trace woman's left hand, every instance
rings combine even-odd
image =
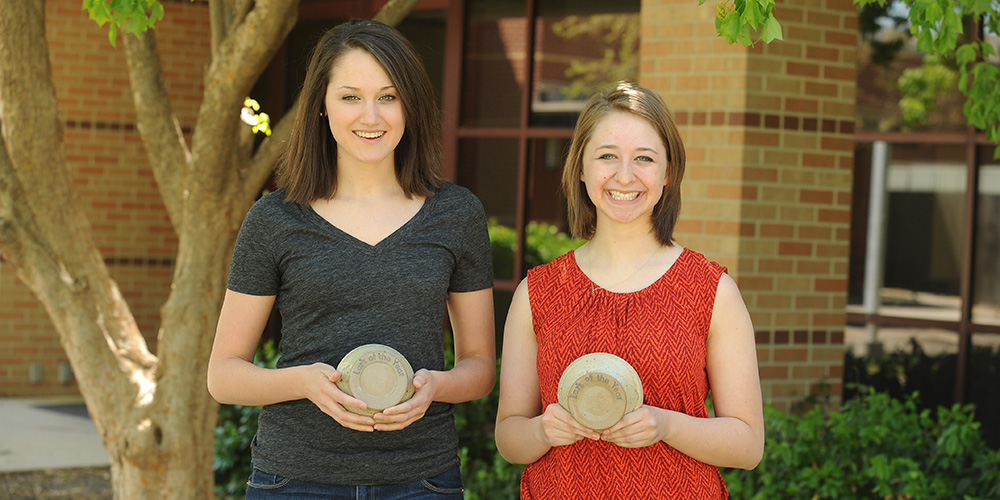
[[[437,387],[432,373],[425,369],[420,369],[414,374],[413,383],[415,390],[411,398],[404,402],[392,407],[385,409],[373,416],[376,422],[375,431],[391,431],[403,429],[424,416],[431,403],[433,402]]]
[[[666,419],[662,409],[646,405],[644,405],[634,411],[624,415],[620,421],[602,433],[601,439],[615,444],[622,447],[637,448],[651,445],[662,440],[666,433]]]

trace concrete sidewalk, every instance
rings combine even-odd
[[[107,452],[81,398],[54,398],[34,399],[0,398],[0,472],[108,466],[110,462]]]

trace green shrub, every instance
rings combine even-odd
[[[574,238],[559,230],[557,226],[548,223],[536,221],[529,221],[525,228],[525,270],[549,262],[562,255],[581,246],[586,240]],[[494,275],[506,279],[512,278],[517,241],[517,234],[515,229],[499,224],[495,218],[490,218],[488,224],[494,263]]]
[[[515,499],[519,497],[520,479],[524,466],[511,464],[501,457],[496,447],[494,430],[499,396],[499,383],[497,383],[489,395],[484,398],[454,405],[454,414],[456,426],[459,437],[459,453],[462,465],[462,474],[465,487],[465,499],[470,500],[478,500]],[[454,362],[451,336],[447,335],[445,339],[446,367],[451,368]],[[499,381],[500,360],[497,359],[497,380]]]
[[[511,279],[513,272],[513,264],[515,256],[517,237],[516,231],[510,227],[499,224],[495,218],[488,219],[488,227],[494,266],[494,275],[506,279]]]
[[[257,420],[260,410],[260,406],[221,405],[219,411],[219,422],[215,431],[215,450],[213,464],[216,491],[221,494],[244,496],[247,478],[250,470],[250,443],[257,431]]]
[[[918,395],[914,394],[901,399],[893,399],[888,394],[861,388],[858,398],[845,401],[838,411],[829,411],[825,405],[816,405],[804,414],[786,414],[769,407],[765,411],[767,433],[763,460],[755,470],[722,470],[732,498],[765,500],[782,499],[975,499],[1000,498],[1000,451],[990,449],[985,443],[970,406],[937,407],[936,412],[918,407]]]
[[[586,240],[571,237],[565,233],[559,231],[557,227],[551,224],[531,220],[526,226],[526,245],[525,260],[526,268],[530,268],[547,263],[564,254],[581,246]]]
[[[951,405],[954,401],[958,356],[953,352],[929,354],[915,338],[910,338],[910,350],[895,350],[875,356],[857,356],[850,349],[846,352],[844,362],[844,384],[843,398],[847,400],[856,396],[853,387],[870,387],[878,391],[883,391],[895,398],[902,398],[913,392],[920,392],[919,408],[929,409]],[[1000,384],[1000,351],[987,346],[973,344],[968,354],[965,397],[965,401],[975,404],[976,419],[983,424],[982,429],[985,440],[993,448],[1000,448],[1000,399],[997,395],[997,388]]]
[[[245,497],[246,483],[250,468],[250,443],[256,433],[260,406],[220,405],[217,427],[215,431],[215,447],[213,465],[216,492],[222,497],[231,496]],[[274,368],[280,355],[277,351],[273,341],[266,341],[257,351],[254,362],[258,366]]]

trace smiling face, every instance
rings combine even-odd
[[[652,212],[663,193],[663,188],[667,182],[666,174],[668,165],[666,148],[658,133],[646,119],[628,112],[613,111],[600,119],[583,151],[581,181],[585,182],[588,195],[597,209],[597,222],[599,227],[602,220],[626,224],[635,223],[652,225]]]
[[[325,108],[331,132],[337,144],[337,162],[340,167],[362,164],[394,166],[394,152],[402,137],[405,126],[403,107],[396,88],[387,73],[377,60],[364,50],[354,49],[345,53],[333,64],[325,98]]]

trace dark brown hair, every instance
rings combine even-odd
[[[611,112],[626,112],[643,118],[649,122],[660,137],[666,149],[667,157],[666,184],[660,199],[654,208],[651,216],[656,238],[662,245],[672,246],[672,235],[680,210],[681,203],[680,186],[685,167],[685,150],[672,115],[662,98],[655,92],[628,81],[622,81],[595,94],[588,100],[577,122],[564,166],[562,181],[563,192],[567,199],[569,226],[573,236],[588,239],[592,237],[596,228],[596,208],[588,195],[585,184],[580,180],[583,170],[584,150],[599,122]]]
[[[302,203],[334,196],[337,188],[337,146],[324,115],[326,90],[331,79],[332,68],[339,58],[351,50],[361,49],[378,61],[390,78],[402,103],[405,126],[404,132],[395,150],[395,172],[397,180],[408,197],[432,195],[434,189],[444,186],[441,173],[442,151],[440,132],[440,119],[431,84],[423,64],[413,45],[394,28],[373,20],[352,20],[332,28],[323,35],[313,50],[299,99],[299,107],[286,148],[276,168],[276,184],[287,190],[287,199]]]

